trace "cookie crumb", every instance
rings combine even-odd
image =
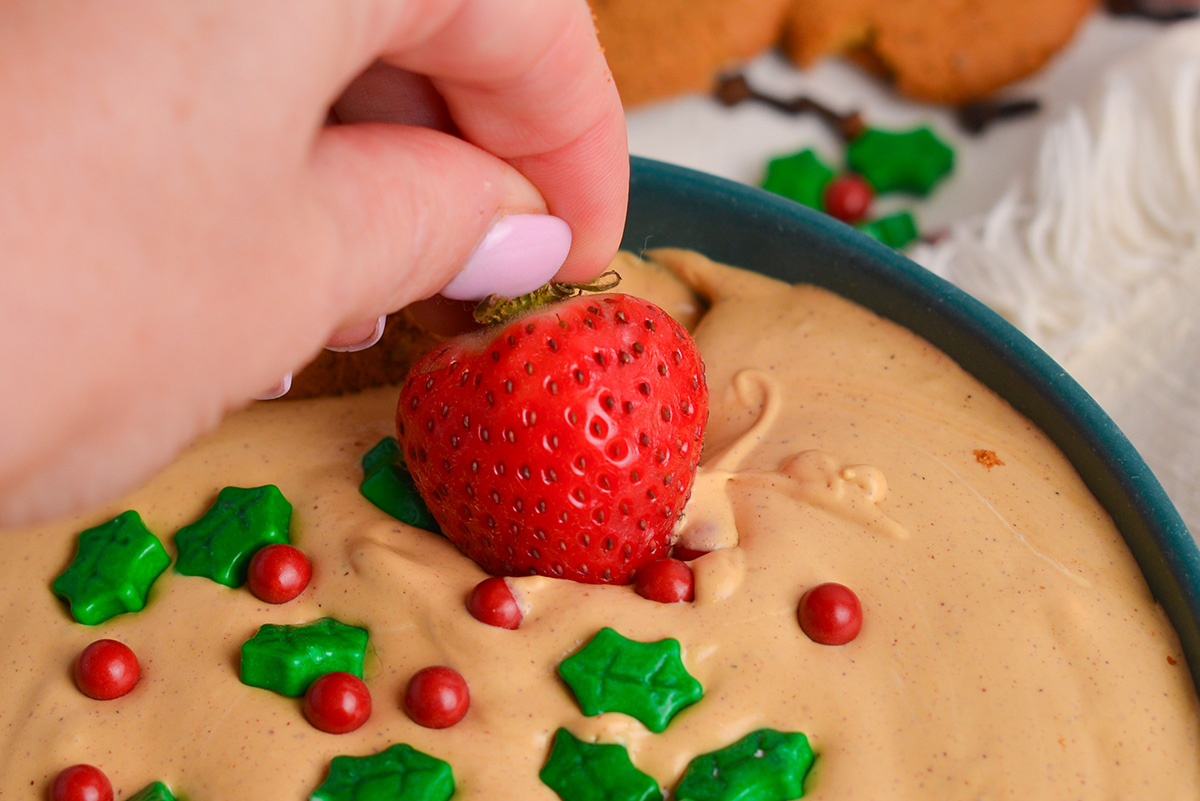
[[[998,458],[997,454],[993,450],[979,449],[975,449],[973,452],[977,462],[990,470],[992,468],[996,466],[1003,466],[1004,462]]]

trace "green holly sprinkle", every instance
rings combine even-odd
[[[848,145],[846,155],[850,169],[862,175],[879,194],[896,191],[912,193],[924,197],[954,169],[954,151],[926,126],[908,131],[894,132],[869,128]]]
[[[561,727],[556,733],[550,757],[538,777],[564,801],[661,801],[662,793],[655,780],[635,767],[632,763],[625,748],[617,744],[588,743],[578,739]]]
[[[884,244],[895,249],[900,249],[915,241],[919,238],[919,233],[914,219],[909,212],[900,212],[863,223],[858,226],[860,230]]]
[[[655,733],[662,732],[677,712],[703,697],[703,690],[699,682],[688,673],[682,662],[680,645],[677,640],[669,639],[646,643],[629,640],[610,628],[604,628],[582,649],[559,665],[559,674],[572,690],[584,714],[592,716],[607,712],[621,712],[636,718]]]
[[[440,534],[440,528],[418,493],[410,473],[406,470],[399,444],[395,437],[384,437],[361,460],[364,476],[360,491],[365,497],[381,510],[407,524]]]
[[[813,150],[807,149],[797,153],[772,160],[768,163],[766,176],[762,183],[762,188],[774,193],[791,199],[818,210],[824,211],[824,195],[825,189],[835,175],[835,171],[820,160]]]
[[[160,782],[154,782],[143,789],[133,796],[128,799],[128,801],[176,801],[175,797],[167,786]]]
[[[259,549],[272,543],[288,543],[292,506],[274,484],[253,488],[227,487],[221,490],[216,501],[199,520],[177,531],[174,538],[178,554],[176,570],[185,575],[206,577],[233,589],[245,583],[250,560]]]
[[[122,613],[139,611],[144,608],[150,588],[170,563],[170,558],[160,540],[148,530],[137,512],[130,510],[107,522],[78,534],[76,553],[71,563],[52,583],[53,592],[68,602],[75,621],[88,625],[96,625]]]
[[[791,801],[802,797],[804,780],[814,762],[814,755],[806,736],[801,733],[783,733],[769,729],[763,729],[752,733],[726,748],[697,757],[690,762],[675,792],[675,801]]]
[[[397,744],[375,755],[364,757],[339,756],[332,760],[327,779],[310,797],[310,801],[447,801],[454,793],[455,785],[450,764],[420,752],[405,744]]]
[[[298,697],[304,694],[311,683],[322,675],[332,672],[348,672],[362,679],[368,632],[364,629],[348,625],[331,618],[324,618],[307,624],[292,626],[268,624],[261,626],[253,637],[241,646],[241,681],[247,685],[271,690],[287,696]]]

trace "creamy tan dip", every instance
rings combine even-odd
[[[529,576],[512,581],[528,610],[519,631],[488,627],[466,613],[463,600],[484,574],[442,538],[397,523],[359,495],[360,455],[394,428],[394,388],[342,399],[263,404],[233,416],[144,488],[105,509],[41,530],[6,534],[0,612],[0,799],[42,798],[57,771],[79,761],[102,767],[122,799],[158,779],[190,801],[305,799],[320,784],[336,754],[367,755],[402,742],[452,764],[459,801],[555,799],[538,778],[556,729],[627,746],[634,764],[670,789],[690,759],[762,727],[805,732],[818,755],[805,792],[813,799],[1184,799],[1200,795],[1200,712],[1180,645],[1108,517],[1048,438],[945,356],[912,334],[823,290],[783,285],[676,251],[656,255],[713,303],[695,331],[707,364],[712,406],[704,461],[682,535],[687,544],[715,551],[696,560],[697,602],[664,606],[638,597],[630,587],[597,587]],[[164,572],[145,610],[91,628],[74,622],[49,585],[74,554],[74,533],[133,507],[173,553],[172,533],[204,512],[221,487],[277,484],[295,507],[291,537],[315,564],[313,584],[296,601],[274,607],[205,579]],[[298,624],[326,616],[368,628],[371,643],[366,672],[375,712],[358,732],[324,734],[305,722],[299,701],[239,683],[239,648],[264,623]],[[687,666],[706,693],[658,735],[621,713],[586,719],[556,673],[557,665],[605,625],[639,641],[677,637]],[[419,728],[400,709],[404,686],[414,671],[436,663],[456,667],[470,684],[471,708],[463,722],[444,731]],[[143,679],[129,696],[105,702],[84,698],[71,681],[72,662],[85,645],[102,636],[123,640],[142,659]],[[807,588],[831,580],[853,588],[865,607],[862,633],[845,647],[818,646],[797,626],[796,603]]]

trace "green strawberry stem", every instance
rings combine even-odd
[[[609,270],[589,283],[566,283],[550,282],[530,293],[513,298],[509,298],[497,295],[490,295],[477,305],[473,313],[475,321],[484,325],[492,325],[506,322],[530,310],[568,299],[586,293],[597,293],[610,291],[618,285],[621,279],[619,273]]]

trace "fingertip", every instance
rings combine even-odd
[[[445,297],[456,300],[479,300],[494,294],[509,298],[529,293],[551,280],[563,266],[571,247],[572,235],[570,226],[561,218],[540,214],[514,214],[504,216],[495,222],[476,246],[461,270],[440,292]]]
[[[254,396],[254,400],[267,401],[277,399],[287,394],[291,389],[293,378],[293,374],[289,372],[274,386],[268,390],[260,394]]]
[[[378,343],[382,337],[386,322],[386,315],[380,315],[377,319],[351,328],[335,332],[330,338],[324,348],[329,351],[350,353],[364,350]]]

